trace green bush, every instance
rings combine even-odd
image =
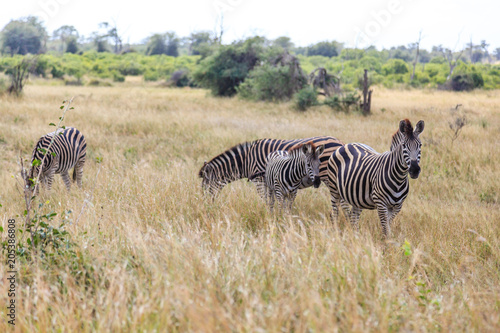
[[[157,81],[159,78],[159,76],[157,72],[155,71],[146,71],[143,77],[145,81]]]
[[[300,110],[301,111],[305,111],[310,107],[318,104],[317,95],[317,91],[313,88],[309,86],[307,86],[296,93],[294,97],[294,102],[296,109]]]
[[[257,38],[253,38],[241,43],[219,46],[218,50],[212,55],[202,60],[198,67],[193,74],[193,79],[198,86],[209,88],[214,96],[232,96],[237,93],[237,88],[247,77],[250,72],[262,57],[262,41]]]
[[[484,86],[484,81],[481,74],[475,73],[471,73],[469,74],[454,74],[450,81],[450,86],[452,90],[457,91],[469,91],[475,88],[479,88]]]
[[[119,72],[115,71],[112,72],[112,77],[114,82],[124,82],[125,80],[125,76],[120,74]]]
[[[265,101],[271,101],[275,102],[288,100],[292,98],[294,93],[297,92],[297,87],[302,89],[307,82],[305,77],[298,77],[298,83],[293,75],[292,69],[288,66],[273,66],[269,64],[264,64],[251,71],[248,78],[238,87],[238,92],[242,98]]]
[[[352,93],[347,93],[343,95],[335,95],[324,100],[323,104],[327,105],[334,110],[339,111],[350,112],[351,108],[355,107],[359,104],[360,98],[359,94],[356,92],[350,92]]]
[[[409,72],[409,70],[408,66],[405,61],[404,61],[400,59],[390,59],[386,64],[382,66],[382,70],[385,75],[396,74],[405,74]]]

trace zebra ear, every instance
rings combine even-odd
[[[416,125],[414,133],[415,136],[419,136],[419,134],[421,134],[423,132],[424,128],[424,121],[422,120],[420,120]]]
[[[402,133],[406,133],[406,122],[405,120],[401,120],[399,126],[399,131]]]
[[[302,150],[304,154],[307,154],[311,152],[311,148],[312,148],[310,144],[305,144],[302,146]]]
[[[325,147],[326,146],[322,145],[316,148],[316,153],[318,157],[322,155],[324,151]]]

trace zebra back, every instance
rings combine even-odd
[[[55,132],[48,133],[39,139],[32,153],[31,164],[36,160],[43,162],[43,165],[31,167],[30,178],[37,177],[40,166],[42,169],[42,175],[46,173],[57,163],[57,168],[54,173],[60,173],[73,168],[78,161],[85,158],[86,152],[86,141],[83,135],[78,129],[72,127],[68,127],[64,129],[59,129]]]

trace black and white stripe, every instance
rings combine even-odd
[[[268,162],[265,172],[265,181],[267,192],[267,200],[272,212],[276,198],[282,209],[287,209],[291,211],[292,206],[299,188],[306,177],[317,188],[320,184],[319,170],[320,162],[319,158],[325,149],[324,145],[316,147],[313,143],[307,143],[296,147],[289,151],[277,151],[268,155]]]
[[[320,177],[323,182],[328,182],[327,171],[327,166],[328,160],[333,152],[344,143],[333,137],[325,136],[292,140],[262,139],[236,145],[205,163],[199,172],[199,177],[202,178],[202,187],[205,192],[215,195],[226,185],[237,180],[252,177],[252,181],[256,183],[258,188],[263,195],[263,177],[267,163],[267,159],[270,153],[280,150],[287,151],[297,146],[312,141],[316,146],[325,145],[325,150],[320,159]],[[300,188],[310,187],[314,184],[305,179]],[[263,175],[258,177],[254,175]]]
[[[328,173],[334,220],[338,217],[338,204],[340,200],[344,200],[353,207],[349,213],[351,222],[357,227],[362,209],[377,209],[384,235],[390,234],[390,224],[401,209],[402,205],[408,194],[409,190],[408,173],[412,179],[418,178],[420,167],[421,142],[419,136],[424,129],[424,121],[419,121],[414,130],[409,120],[405,119],[400,122],[399,130],[393,136],[390,151],[380,154],[364,144],[355,143],[342,146],[331,156],[328,165]]]
[[[68,127],[64,129],[60,129],[56,132],[49,133],[39,139],[33,151],[31,162],[33,166],[35,160],[43,161],[43,165],[36,165],[31,168],[28,178],[33,179],[38,176],[40,168],[42,169],[39,180],[50,190],[52,185],[54,174],[60,174],[68,190],[70,190],[71,185],[70,178],[68,173],[71,168],[74,168],[73,175],[73,181],[76,181],[79,187],[82,187],[83,166],[84,168],[86,153],[86,141],[82,133],[75,128]],[[49,149],[50,143],[53,139],[53,142]]]

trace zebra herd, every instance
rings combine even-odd
[[[414,130],[409,119],[400,120],[399,128],[392,138],[390,151],[380,154],[367,145],[356,143],[345,144],[334,137],[324,136],[293,140],[262,139],[236,145],[205,163],[198,173],[202,181],[202,189],[213,196],[217,195],[223,187],[231,182],[245,178],[255,183],[260,194],[265,197],[272,211],[276,198],[281,207],[290,211],[298,189],[302,189],[310,186],[319,187],[321,181],[329,188],[333,212],[332,217],[337,221],[339,203],[353,226],[357,228],[361,209],[377,209],[384,235],[389,236],[391,222],[399,212],[409,192],[408,173],[412,179],[418,178],[420,167],[421,142],[418,136],[424,131],[424,121],[419,121]],[[86,154],[86,142],[83,134],[76,129],[69,127],[46,135],[40,138],[33,151],[31,162],[32,167],[26,179],[27,184],[33,184],[36,177],[50,190],[54,174],[61,174],[67,189],[71,187],[68,171],[74,167],[73,178],[81,188],[83,170]]]
[[[344,144],[336,138],[327,136],[295,140],[262,139],[237,145],[206,162],[199,172],[199,176],[202,180],[202,189],[214,196],[227,184],[238,179],[246,178],[255,183],[260,193],[267,198],[268,203],[272,209],[275,195],[284,205],[284,197],[287,196],[289,209],[296,194],[296,190],[318,184],[318,178],[329,188],[333,212],[332,216],[335,222],[338,218],[338,205],[340,204],[353,226],[357,228],[361,209],[377,209],[384,236],[389,236],[391,222],[399,212],[409,192],[408,173],[412,179],[418,178],[420,167],[421,142],[418,136],[424,131],[424,121],[419,121],[414,130],[409,119],[400,120],[399,128],[393,136],[390,151],[380,154],[370,147],[359,143]],[[319,170],[314,174],[314,157],[304,162],[304,156],[294,162],[289,161],[291,154],[303,154],[308,149],[302,149],[305,145],[324,146],[324,151],[318,152]]]

